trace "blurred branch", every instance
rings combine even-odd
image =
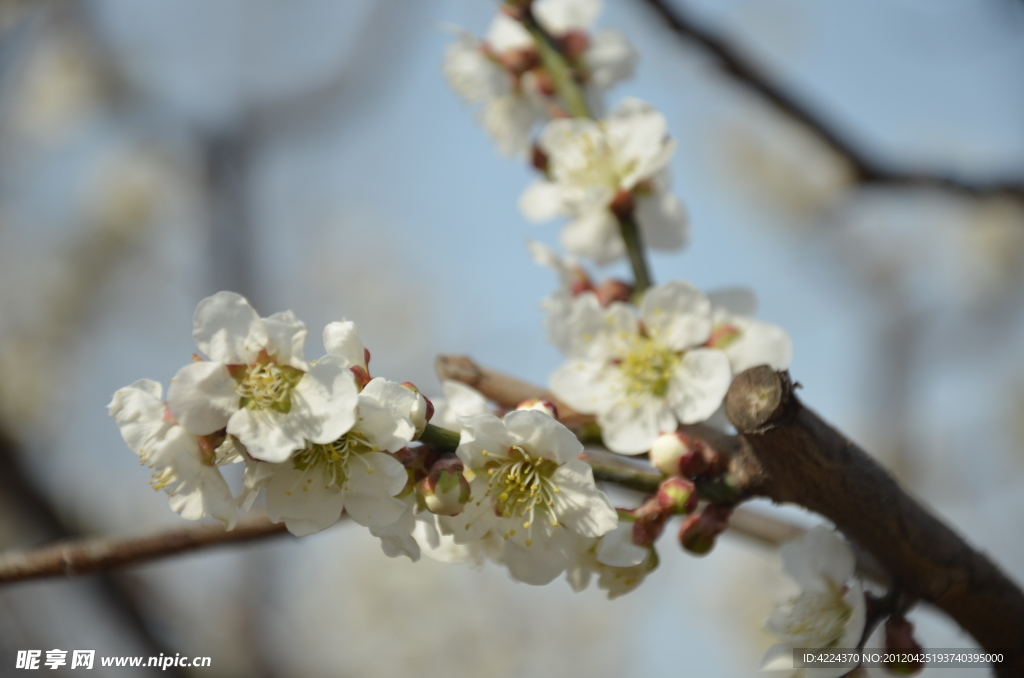
[[[3,508],[14,509],[34,523],[36,531],[48,534],[52,538],[67,538],[73,536],[77,530],[65,523],[45,496],[37,490],[33,482],[27,475],[19,462],[18,445],[7,433],[0,429],[0,490],[4,499]],[[136,634],[141,645],[151,654],[165,652],[168,648],[152,634],[126,582],[105,572],[98,582],[100,591],[113,610]],[[0,556],[0,583],[7,581],[4,576],[7,561],[4,555]],[[177,668],[171,667],[172,675],[181,675]]]
[[[140,563],[218,545],[255,540],[286,533],[286,525],[271,523],[266,516],[252,516],[239,521],[234,530],[228,531],[218,525],[202,525],[172,530],[141,537],[115,538],[103,537],[65,542],[16,553],[0,554],[0,584],[39,578],[77,575]]]
[[[742,50],[730,44],[728,40],[705,26],[670,0],[643,0],[678,36],[716,57],[721,70],[738,82],[755,92],[782,112],[804,125],[832,150],[847,160],[853,169],[855,181],[863,185],[879,185],[932,188],[977,198],[1003,195],[1024,201],[1024,177],[988,181],[943,174],[900,170],[886,166],[869,157],[818,110],[776,82],[768,72]]]

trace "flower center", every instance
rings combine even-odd
[[[535,458],[530,457],[529,453],[519,447],[512,447],[507,457],[498,457],[484,465],[488,478],[487,496],[493,497],[496,513],[506,518],[523,519],[522,528],[531,530],[537,511],[547,512],[552,525],[559,526],[553,512],[554,496],[560,492],[550,478],[559,465],[555,462],[539,456]],[[514,526],[505,535],[505,539],[516,534]],[[532,538],[525,541],[527,546],[532,545]]]
[[[652,394],[658,397],[664,397],[668,391],[672,376],[680,361],[680,355],[666,347],[658,341],[647,337],[637,336],[633,341],[630,349],[619,366],[625,379],[627,387],[627,393],[631,395]]]
[[[576,153],[561,155],[560,161],[563,177],[570,183],[582,189],[592,189],[596,187],[604,187],[614,192],[618,190],[624,176],[630,172],[635,164],[634,160],[620,167],[615,154],[607,140],[602,128],[601,132],[594,132],[581,135],[579,142],[575,147]]]
[[[325,444],[310,443],[293,457],[294,469],[305,470],[312,467],[318,467],[322,469],[329,480],[329,484],[334,484],[343,489],[348,489],[346,485],[349,475],[349,464],[355,458],[366,464],[368,472],[372,474],[375,470],[360,456],[378,449],[358,432],[351,431],[333,442]]]
[[[254,365],[231,366],[229,369],[236,380],[236,391],[241,399],[240,406],[247,409],[272,410],[287,414],[291,407],[291,392],[305,373],[293,367],[278,365],[270,359],[261,359]]]
[[[785,629],[788,634],[807,643],[807,647],[824,648],[832,646],[843,638],[845,627],[852,614],[852,610],[838,590],[830,592],[803,592],[791,601],[791,608],[786,620]]]

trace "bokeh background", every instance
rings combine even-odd
[[[1,1],[0,21],[0,549],[14,549],[74,535],[135,534],[180,524],[105,414],[113,391],[143,376],[166,382],[191,355],[191,313],[198,299],[222,288],[240,291],[266,314],[291,308],[311,327],[307,352],[317,354],[321,326],[342,317],[356,320],[374,357],[374,373],[439,392],[431,363],[437,353],[465,353],[490,366],[542,384],[561,359],[544,341],[538,302],[554,288],[554,276],[530,262],[524,240],[558,241],[556,226],[528,226],[514,206],[532,171],[520,161],[500,158],[439,72],[448,21],[482,34],[498,5],[480,0],[39,0]],[[680,146],[673,163],[675,187],[692,214],[693,242],[683,254],[652,256],[655,278],[682,277],[707,290],[744,284],[758,292],[762,317],[785,327],[795,340],[792,372],[806,402],[878,456],[911,490],[1024,582],[1024,205],[1008,197],[968,198],[937,190],[855,185],[850,167],[810,133],[716,70],[714,59],[677,36],[641,0],[608,0],[600,25],[619,27],[642,53],[637,77],[611,93],[643,97],[663,111]],[[341,524],[319,535],[230,547],[79,580],[24,583],[0,588],[0,675],[12,674],[17,649],[96,649],[99,655],[209,654],[213,665],[195,675],[238,676],[753,676],[770,641],[760,623],[787,591],[776,552],[728,536],[703,560],[682,554],[667,530],[660,568],[634,593],[609,603],[597,589],[575,595],[562,579],[542,589],[511,582],[503,570],[387,559],[365,529]],[[1024,4],[1018,0],[687,0],[676,5],[723,35],[850,138],[866,156],[892,166],[991,181],[1024,176]],[[912,615],[926,647],[969,647],[970,640],[940,616],[921,608]],[[814,517],[782,508],[785,518],[810,524]]]

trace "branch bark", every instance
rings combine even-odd
[[[1016,664],[995,668],[999,676],[1024,676],[1024,594],[1002,571],[903,490],[893,477],[865,453],[796,399],[788,374],[761,367],[746,371],[735,380],[726,398],[727,415],[740,433],[733,437],[698,426],[681,427],[690,434],[704,439],[729,457],[729,466],[743,497],[766,497],[778,503],[795,503],[827,517],[851,540],[858,554],[858,568],[874,578],[889,580],[907,594],[941,608],[987,649],[1015,650]],[[575,412],[544,389],[478,365],[464,356],[440,356],[434,364],[440,378],[465,382],[502,406],[511,407],[530,397],[554,401],[565,424],[573,429],[594,423],[591,417]],[[742,517],[738,525],[735,517],[730,528],[743,527],[747,535],[767,543],[779,543],[801,536],[800,528],[780,526],[767,516]]]
[[[827,517],[850,539],[874,555],[903,592],[941,608],[986,649],[1015,650],[1015,664],[995,668],[998,676],[1024,676],[1024,594],[1001,570],[902,489],[895,479],[865,452],[807,408],[797,399],[788,375],[763,366],[746,371],[735,380],[726,398],[726,412],[743,440],[751,447],[763,470],[754,493],[780,503],[795,503]]]
[[[266,516],[254,516],[239,521],[234,530],[226,531],[219,525],[202,525],[166,531],[142,537],[111,538],[107,537],[62,542],[28,551],[0,554],[0,584],[39,578],[78,575],[130,565],[217,545],[248,541],[286,533],[285,524],[272,524]]]
[[[943,174],[909,171],[888,167],[871,158],[861,150],[820,111],[780,85],[753,59],[722,36],[710,29],[668,0],[643,0],[664,22],[677,35],[715,57],[721,70],[736,81],[752,90],[777,109],[804,125],[826,145],[849,162],[854,172],[855,181],[863,185],[882,185],[932,188],[976,198],[1002,195],[1024,201],[1024,178],[988,181]]]

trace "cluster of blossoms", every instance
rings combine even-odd
[[[482,122],[503,152],[528,156],[543,175],[521,196],[520,207],[530,220],[568,219],[562,234],[565,258],[543,244],[528,243],[534,260],[557,274],[560,286],[543,304],[549,338],[568,359],[549,379],[554,398],[583,415],[592,415],[607,451],[623,455],[645,454],[661,475],[655,491],[637,507],[616,509],[598,485],[577,434],[559,422],[555,404],[528,400],[510,411],[493,408],[483,395],[459,382],[445,382],[437,411],[415,386],[370,376],[370,358],[352,321],[330,323],[322,332],[326,354],[315,362],[304,359],[305,326],[290,311],[263,318],[239,295],[224,291],[202,301],[195,311],[193,336],[200,353],[172,379],[165,402],[160,384],[144,379],[116,392],[109,409],[129,447],[153,470],[153,486],[169,493],[171,507],[187,519],[212,516],[230,528],[263,492],[267,514],[300,537],[327,529],[345,514],[378,537],[387,556],[502,564],[519,581],[540,586],[563,574],[576,591],[594,579],[612,598],[633,589],[659,564],[655,544],[672,516],[683,516],[678,540],[688,552],[706,555],[728,525],[737,497],[720,493],[728,475],[724,456],[687,432],[692,424],[723,426],[722,403],[735,375],[756,365],[787,369],[792,351],[789,336],[774,325],[754,319],[755,297],[744,289],[705,294],[685,281],[650,286],[642,248],[680,249],[688,241],[685,209],[668,188],[668,166],[675,149],[664,117],[645,102],[627,99],[604,115],[603,94],[610,85],[631,75],[637,56],[619,32],[590,30],[600,10],[599,0],[507,0],[483,41],[461,31],[445,55],[445,73],[460,97],[479,106]],[[765,667],[790,669],[793,647],[853,647],[865,628],[865,593],[853,577],[853,552],[834,532],[816,527],[803,542],[782,549],[787,570],[804,589],[768,623],[783,640],[767,654]],[[576,257],[602,265],[628,255],[637,282],[606,279],[595,283]],[[220,470],[232,463],[245,463],[239,490],[233,493]],[[911,637],[896,621],[894,637]]]
[[[422,552],[445,561],[481,561],[484,557],[506,565],[516,580],[543,585],[568,570],[573,583],[585,582],[592,571],[607,579],[603,586],[614,596],[640,580],[630,569],[645,561],[647,553],[625,557],[612,544],[621,526],[619,514],[596,484],[590,465],[578,459],[584,449],[574,434],[555,419],[553,407],[531,401],[500,418],[490,413],[483,397],[464,386],[446,383],[447,402],[441,419],[461,433],[421,440],[434,413],[432,403],[412,385],[370,376],[370,358],[352,321],[330,323],[323,331],[324,357],[309,362],[303,354],[307,328],[290,311],[261,318],[243,297],[223,291],[200,302],[195,312],[193,337],[201,354],[174,375],[165,402],[160,383],[144,379],[116,392],[108,408],[129,447],[153,470],[152,486],[169,494],[171,507],[188,520],[210,515],[232,529],[239,509],[249,510],[263,488],[267,514],[297,536],[310,535],[332,526],[344,513],[381,539],[385,554],[419,559]],[[233,493],[220,470],[233,462],[246,464],[239,491]]]

